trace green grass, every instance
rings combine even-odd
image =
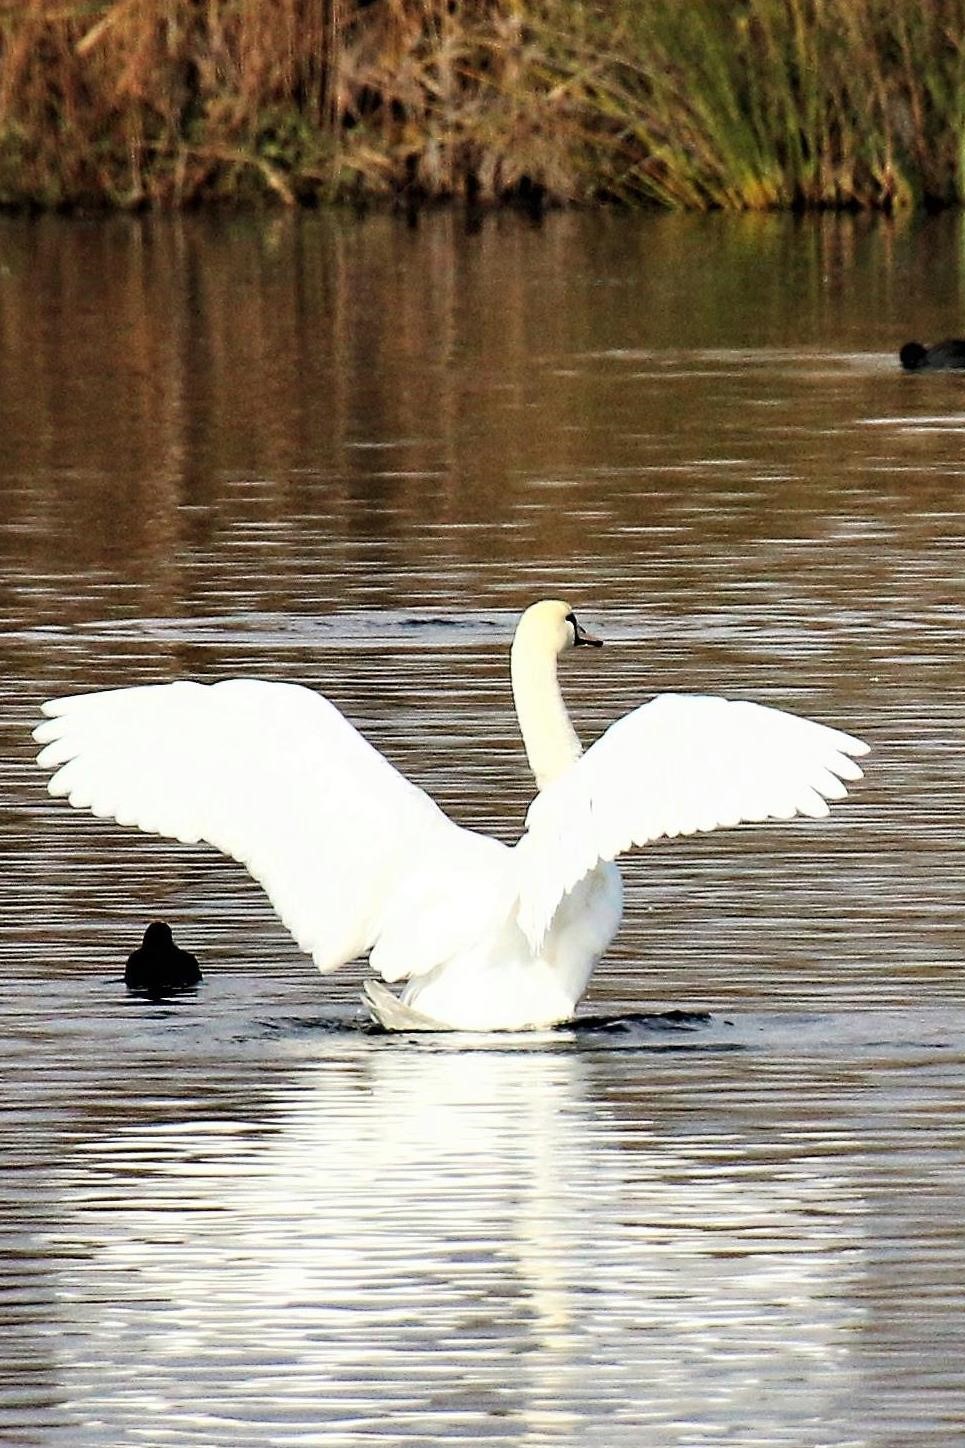
[[[209,199],[268,199],[288,205],[346,198],[429,200],[465,195],[484,203],[519,198],[551,204],[616,199],[691,208],[879,207],[960,203],[965,192],[965,0],[368,0],[0,0],[0,205],[172,207]]]
[[[713,0],[652,0],[624,7],[630,57],[619,71],[619,108],[627,114],[625,187],[677,206],[760,208],[777,207],[894,207],[914,202],[953,203],[962,200],[961,141],[965,92],[965,4],[927,0],[749,0],[729,5]]]

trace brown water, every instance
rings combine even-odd
[[[965,801],[962,623],[965,604],[965,377],[901,375],[893,355],[901,341],[956,331],[964,279],[962,223],[550,217],[540,229],[507,217],[470,234],[443,214],[412,230],[388,217],[0,223],[0,647],[6,687],[2,718],[0,1222],[0,1441],[28,1445],[438,1444],[943,1448],[965,1437],[965,925],[958,837]],[[585,1003],[587,1012],[709,1010],[710,1021],[514,1038],[389,1039],[358,1029],[359,965],[320,979],[237,865],[86,819],[46,797],[28,736],[41,698],[82,688],[247,672],[316,684],[460,821],[514,838],[530,794],[508,694],[507,646],[516,613],[536,596],[563,592],[609,647],[568,661],[564,687],[584,736],[660,689],[723,691],[793,708],[864,735],[874,746],[865,781],[831,819],[665,843],[628,862],[626,922]],[[124,957],[158,915],[201,957],[206,979],[196,993],[153,1005],[125,994]]]

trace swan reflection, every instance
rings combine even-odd
[[[256,1422],[276,1442],[355,1442],[390,1423],[392,1441],[474,1440],[664,1445],[670,1423],[710,1434],[757,1418],[764,1400],[785,1441],[801,1445],[856,1389],[850,1334],[861,1317],[847,1286],[862,1257],[862,1214],[852,1186],[813,1157],[770,1162],[723,1128],[720,1105],[656,1123],[605,1058],[569,1053],[415,1049],[370,1043],[288,1076],[276,1122],[252,1139],[249,1123],[209,1120],[181,1126],[132,1127],[94,1144],[72,1205],[93,1252],[92,1273],[101,1300],[93,1329],[83,1301],[64,1308],[84,1317],[84,1335],[65,1334],[60,1349],[78,1410],[92,1406],[116,1430],[161,1407],[207,1443],[239,1443]],[[204,1410],[183,1416],[188,1399],[205,1402]],[[166,1442],[188,1441],[174,1425]]]

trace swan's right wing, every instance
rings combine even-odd
[[[798,814],[820,819],[830,813],[827,801],[845,798],[845,781],[858,780],[863,773],[852,757],[868,752],[866,743],[821,724],[770,707],[712,696],[662,694],[616,721],[571,768],[551,782],[533,801],[527,817],[527,832],[517,846],[521,883],[519,923],[537,949],[561,899],[588,871],[633,846],[641,846],[658,839],[771,819],[789,819]]]
[[[211,685],[180,682],[71,696],[42,705],[48,719],[35,730],[41,766],[55,770],[48,791],[93,814],[187,843],[205,841],[243,864],[262,886],[297,942],[324,972],[375,947],[373,963],[390,980],[429,968],[484,925],[505,891],[501,858],[506,848],[454,825],[425,793],[405,779],[323,696],[300,686],[254,680],[230,680]],[[450,890],[472,876],[483,884],[453,909]]]

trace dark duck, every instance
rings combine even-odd
[[[142,945],[129,956],[125,971],[125,983],[130,989],[157,993],[177,990],[197,984],[203,978],[196,956],[174,945],[171,927],[163,922],[152,922],[145,931]]]
[[[917,341],[911,341],[903,345],[899,353],[899,359],[903,370],[946,370],[965,369],[965,339],[949,339],[928,347]]]

